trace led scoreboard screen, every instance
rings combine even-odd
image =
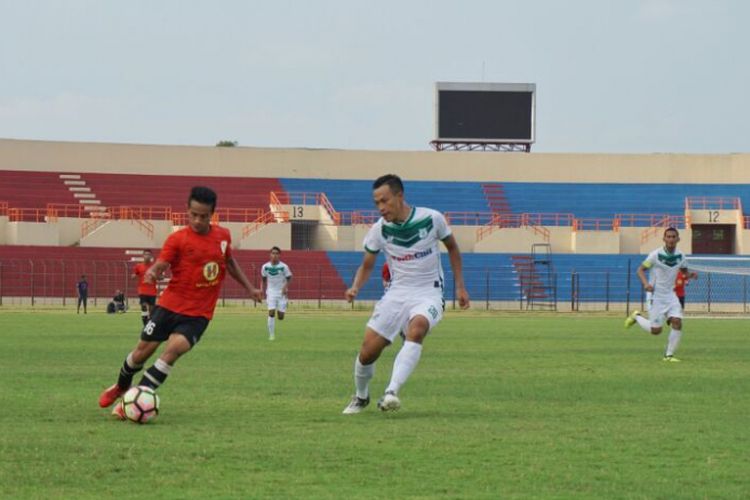
[[[535,138],[535,84],[475,83],[462,83],[440,82],[436,84],[436,135],[438,141],[475,142],[521,143],[532,144]]]

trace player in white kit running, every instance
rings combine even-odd
[[[687,263],[684,255],[676,249],[679,238],[678,230],[671,227],[665,230],[663,238],[664,246],[651,252],[637,270],[637,274],[645,290],[649,292],[648,305],[649,318],[647,319],[638,311],[634,311],[625,321],[625,326],[629,327],[636,323],[645,331],[657,335],[662,332],[662,326],[666,320],[671,327],[665,354],[664,361],[676,362],[680,360],[674,356],[682,336],[682,325],[683,311],[679,300],[674,290],[676,278],[681,269],[687,271]],[[696,273],[692,272],[688,274],[692,278],[698,277]],[[650,271],[647,279],[645,271]]]
[[[352,302],[369,277],[380,251],[385,253],[391,276],[390,285],[376,306],[367,324],[361,349],[355,360],[354,377],[356,393],[342,413],[352,414],[361,412],[370,402],[369,383],[374,374],[375,362],[383,351],[402,330],[405,334],[405,341],[394,362],[391,379],[383,397],[378,403],[378,408],[384,411],[398,410],[401,404],[397,393],[415,368],[421,356],[422,342],[429,331],[436,326],[443,316],[443,275],[440,260],[439,241],[443,242],[448,251],[455,282],[456,297],[462,309],[469,308],[469,297],[464,284],[460,251],[443,215],[433,209],[409,206],[405,201],[402,180],[396,175],[384,175],[373,183],[373,199],[382,217],[370,229],[364,240],[365,255],[352,284],[345,294],[348,301]]]
[[[268,306],[268,312],[267,325],[269,336],[269,340],[275,340],[275,317],[277,314],[280,321],[284,320],[287,305],[288,285],[292,278],[292,274],[289,266],[280,260],[281,249],[275,245],[271,250],[270,255],[271,260],[262,266],[261,273],[263,283],[266,295],[266,299]]]

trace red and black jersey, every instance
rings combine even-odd
[[[220,292],[221,283],[226,278],[226,260],[231,257],[231,235],[229,230],[212,224],[208,233],[204,235],[197,233],[188,226],[168,236],[158,259],[171,265],[172,278],[159,300],[160,306],[173,312],[188,316],[200,316],[211,320]]]
[[[144,263],[139,263],[134,267],[133,272],[138,278],[138,286],[137,291],[138,295],[151,296],[157,296],[157,291],[156,284],[152,283],[148,283],[144,282],[144,277],[146,272],[150,266]]]

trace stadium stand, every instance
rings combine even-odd
[[[406,188],[409,201],[416,205],[429,207],[445,212],[490,212],[490,207],[483,191],[481,183],[472,182],[408,181]],[[299,179],[281,178],[280,182],[287,192],[308,191],[325,193],[333,205],[336,211],[342,212],[368,210],[373,210],[372,195],[372,181],[355,180]]]
[[[213,188],[219,195],[219,207],[224,208],[256,208],[268,211],[269,193],[273,191],[284,191],[278,179],[270,178],[199,176],[149,175],[85,173],[82,177],[105,206],[137,206],[160,205],[167,206],[177,211],[185,211],[186,195],[192,186],[203,185]]]
[[[716,184],[613,184],[587,183],[510,183],[503,183],[505,195],[516,213],[572,213],[578,218],[612,218],[619,214],[683,214],[686,197],[739,197],[743,205],[750,207],[750,185]]]
[[[17,208],[44,208],[49,203],[73,204],[79,202],[59,177],[59,172],[47,172],[0,170],[0,200],[7,202],[10,207]]]
[[[485,184],[476,182],[408,181],[407,188],[408,199],[415,205],[432,207],[443,212],[473,212],[571,214],[580,219],[612,219],[621,214],[684,214],[686,197],[739,197],[744,205],[750,206],[750,185],[704,184],[635,184],[567,183],[522,183],[514,182]],[[371,181],[352,180],[304,179],[279,179],[286,192],[303,191],[324,192],[338,212],[372,210],[371,197]],[[647,219],[642,219],[636,224],[647,225]]]

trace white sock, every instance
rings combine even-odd
[[[667,356],[673,356],[680,342],[682,333],[680,330],[671,329],[669,336],[666,353]]]
[[[359,359],[359,355],[357,355],[355,360],[354,371],[354,376],[356,391],[356,395],[358,398],[365,399],[369,397],[369,383],[375,372],[375,363],[368,365],[362,365]]]
[[[405,383],[416,367],[421,356],[422,348],[421,344],[406,340],[395,359],[393,369],[391,380],[385,392],[391,391],[397,394],[403,384]]]
[[[158,358],[154,364],[155,367],[160,371],[166,374],[168,374],[171,372],[172,366],[167,363],[160,358]]]
[[[273,317],[269,316],[268,319],[267,324],[269,335],[270,336],[274,336],[275,332],[275,317]]]
[[[143,364],[138,365],[134,362],[133,357],[133,352],[129,353],[126,359],[126,362],[128,366],[131,370],[134,370],[139,371],[142,367],[143,369]]]
[[[640,315],[635,315],[635,319],[639,326],[645,331],[649,333],[651,333],[651,324],[649,320],[644,317]]]

